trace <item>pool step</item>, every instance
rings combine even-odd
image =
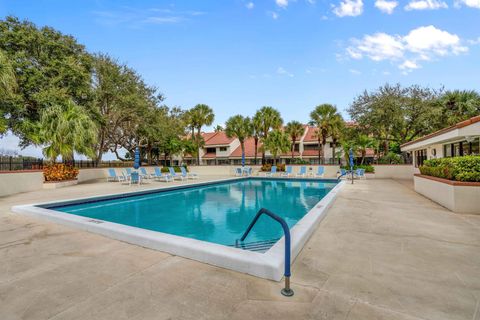
[[[270,249],[279,239],[279,238],[275,239],[267,240],[252,242],[239,242],[238,245],[234,245],[236,244],[230,245],[230,246],[239,248],[240,249],[246,250],[263,253]]]

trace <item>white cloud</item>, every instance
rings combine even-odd
[[[459,7],[462,5],[464,5],[468,7],[480,9],[480,0],[456,0],[455,2],[455,6],[458,7]]]
[[[251,10],[252,9],[253,9],[255,5],[254,4],[253,2],[249,2],[245,5],[246,7],[246,8]]]
[[[444,56],[450,54],[459,54],[468,51],[467,47],[461,45],[460,39],[457,35],[438,29],[431,25],[424,27],[420,27],[411,31],[404,38],[407,48],[414,53],[418,53],[428,61],[429,56],[435,55]]]
[[[336,15],[340,17],[349,16],[358,16],[362,14],[363,12],[363,1],[361,0],[342,0],[338,6],[333,6],[333,11]]]
[[[276,72],[278,73],[276,74],[282,75],[286,75],[290,77],[293,77],[294,75],[290,73],[282,67],[278,67]]]
[[[268,13],[268,15],[269,15],[275,20],[279,18],[279,17],[278,13],[270,11],[266,13]]]
[[[437,58],[449,55],[457,55],[468,51],[468,47],[462,44],[461,39],[456,35],[436,28],[431,25],[429,26],[423,26],[412,30],[405,36],[377,33],[370,35],[366,35],[361,39],[352,39],[350,46],[346,48],[346,55],[351,58],[358,60],[366,57],[374,61],[390,61],[398,65],[399,68],[405,72],[410,72],[421,67],[420,62],[433,60]]]
[[[306,2],[312,5],[316,4],[316,0],[306,0]]]
[[[434,10],[439,9],[448,8],[448,6],[445,2],[437,0],[412,0],[405,6],[405,10],[409,11],[414,10]]]
[[[288,1],[290,0],[275,0],[276,5],[282,8],[286,8],[288,5]]]
[[[359,40],[355,39],[352,41],[354,45],[347,48],[347,54],[354,59],[360,59],[366,56],[375,61],[390,60],[394,60],[402,58],[404,50],[404,46],[400,37],[391,35],[384,33],[376,33],[372,35],[365,35],[363,39]]]
[[[150,17],[146,18],[143,22],[145,23],[152,24],[167,24],[176,23],[180,22],[184,20],[184,18],[176,16],[172,16],[168,17]]]
[[[384,13],[388,14],[392,14],[394,10],[398,5],[398,2],[396,1],[380,0],[376,0],[375,3],[375,7],[377,8]]]
[[[354,75],[359,75],[362,73],[358,70],[354,69],[349,69],[349,72]]]

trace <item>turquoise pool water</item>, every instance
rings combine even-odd
[[[239,181],[226,182],[169,191],[163,191],[152,193],[71,205],[46,207],[54,210],[77,215],[166,233],[226,245],[233,245],[236,239],[240,238],[259,209],[264,207],[284,218],[290,228],[298,221],[337,184],[333,181],[316,181],[260,179],[244,179]],[[283,235],[280,225],[266,216],[262,216],[246,240],[249,242],[269,240],[279,238]]]

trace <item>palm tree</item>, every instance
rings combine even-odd
[[[75,152],[85,155],[92,158],[96,156],[94,147],[97,137],[97,128],[95,124],[86,112],[82,108],[68,100],[64,106],[58,105],[51,106],[42,111],[38,127],[38,131],[34,137],[34,141],[38,144],[47,145],[42,149],[45,156],[54,162],[60,155],[65,160],[73,160],[73,156]]]
[[[474,116],[480,114],[480,94],[473,90],[466,90],[462,91],[458,90],[448,91],[443,94],[440,100],[443,108],[442,122],[441,120],[442,127],[446,125],[450,126]]]
[[[0,50],[0,99],[11,96],[14,92],[17,86],[15,72],[9,60],[4,52]],[[7,121],[3,112],[0,115],[0,134],[6,133],[7,129]]]
[[[214,114],[212,109],[208,105],[202,104],[198,104],[190,110],[189,109],[190,115],[191,127],[196,128],[197,130],[197,135],[196,139],[198,148],[200,148],[201,134],[201,128],[205,125],[209,126],[213,123],[214,119]],[[197,152],[197,164],[200,165],[200,154],[201,153]]]
[[[261,131],[262,127],[261,126],[261,122],[259,118],[254,117],[252,120],[252,127],[253,131],[252,135],[254,139],[254,153],[255,151],[254,159],[254,163],[257,164],[257,163],[258,143],[261,135]]]
[[[272,129],[277,129],[281,127],[283,123],[283,120],[280,115],[279,111],[269,106],[265,106],[258,110],[254,116],[254,123],[256,122],[259,126],[260,131],[259,132],[260,138],[265,141],[268,137],[269,131]],[[262,153],[262,164],[266,163],[265,162],[265,147]]]
[[[297,121],[291,121],[286,125],[285,130],[285,132],[290,136],[291,142],[291,157],[293,160],[294,156],[295,146],[297,139],[301,138],[303,136],[305,129],[302,123],[301,123]]]
[[[328,104],[323,104],[316,107],[310,114],[311,120],[317,126],[316,135],[319,145],[318,155],[320,163],[322,160],[324,160],[324,150],[326,143],[327,137],[331,136],[331,124],[338,115],[337,109],[334,105]]]
[[[290,149],[290,145],[289,136],[284,132],[277,129],[271,132],[268,136],[263,142],[263,151],[265,152],[266,150],[270,151],[274,160],[275,166],[277,162],[277,155],[286,152]]]
[[[216,125],[214,128],[214,132],[219,132],[224,131],[224,128],[220,125]]]
[[[335,160],[336,158],[336,147],[344,132],[345,127],[345,123],[342,116],[339,113],[338,115],[334,117],[332,122],[331,123],[331,132],[330,132],[332,140],[332,154]]]
[[[355,140],[354,142],[356,146],[357,150],[359,150],[361,154],[362,159],[361,160],[361,164],[363,165],[366,154],[367,148],[371,148],[375,145],[374,144],[372,139],[366,135],[362,134],[360,134]]]
[[[246,165],[245,164],[245,146],[244,144],[245,140],[252,136],[253,130],[251,119],[248,117],[244,117],[240,115],[236,115],[229,118],[225,123],[226,127],[226,134],[229,138],[236,137],[239,141],[241,146],[242,154],[242,166]]]

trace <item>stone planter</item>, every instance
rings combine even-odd
[[[414,185],[415,191],[454,212],[461,213],[480,214],[480,182],[467,182],[453,181],[445,179],[429,176],[419,174],[415,174],[414,179]]]
[[[44,182],[43,185],[43,189],[56,189],[74,185],[78,184],[78,180],[74,179],[76,180],[57,181],[52,181]]]
[[[375,179],[375,173],[365,173],[366,179]]]

